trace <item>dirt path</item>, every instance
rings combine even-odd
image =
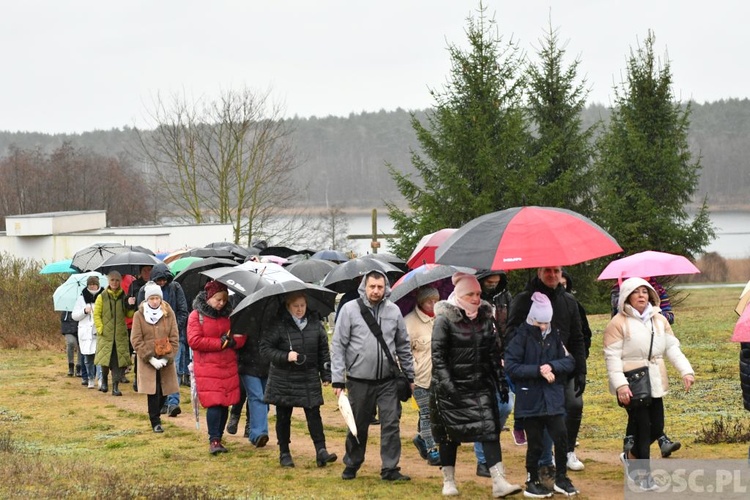
[[[578,456],[586,465],[586,471],[572,472],[568,475],[582,494],[576,498],[613,500],[624,498],[622,474],[617,455],[617,450],[605,451],[587,450],[583,442],[578,451]],[[416,412],[405,409],[401,424],[403,448],[400,465],[403,472],[415,478],[433,480],[439,485],[442,476],[439,468],[429,466],[419,455],[411,440],[415,433],[417,419]],[[320,409],[326,430],[328,451],[338,454],[339,460],[333,466],[336,470],[343,469],[342,460],[344,453],[344,422],[335,404],[328,402]],[[293,415],[291,451],[296,462],[300,464],[306,461],[314,462],[315,451],[304,424],[304,412],[296,408]],[[509,432],[503,432],[501,436],[502,450],[509,481],[521,484],[525,481],[524,463],[526,446],[515,446]],[[181,387],[182,401],[182,414],[174,418],[163,416],[163,423],[191,430],[196,433],[196,439],[207,440],[205,410],[200,411],[200,430],[196,430],[192,407],[189,401],[189,390]],[[457,480],[460,488],[462,483],[474,482],[481,488],[491,488],[491,479],[475,476],[476,464],[471,444],[463,444],[459,450],[457,468]],[[146,397],[132,392],[132,384],[121,384],[123,397],[105,396],[98,392],[94,394],[106,398],[106,403],[137,413],[146,413]],[[367,458],[360,474],[377,477],[380,469],[378,451],[380,426],[371,426]],[[230,449],[253,446],[242,435],[245,423],[244,410],[237,435],[225,434],[224,439]],[[275,438],[275,431],[271,421],[269,442],[266,448],[270,454],[276,454],[278,449]],[[272,407],[270,417],[275,413]]]

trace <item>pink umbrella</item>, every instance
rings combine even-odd
[[[644,251],[610,262],[598,277],[598,280],[615,279],[624,279],[630,277],[639,277],[644,278],[656,276],[664,276],[701,273],[699,269],[684,256],[656,251]]]
[[[424,264],[430,264],[435,263],[435,251],[437,247],[448,239],[457,229],[447,228],[426,235],[421,239],[407,261],[407,265],[410,269],[414,269]]]
[[[733,334],[731,341],[736,342],[750,342],[750,307],[746,307],[737,322],[734,329]]]

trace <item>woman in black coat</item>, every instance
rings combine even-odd
[[[480,299],[481,287],[475,276],[460,272],[453,275],[454,290],[447,300],[438,302],[435,307],[435,320],[432,337],[432,354],[431,419],[433,436],[438,443],[443,475],[443,495],[458,495],[454,477],[457,446],[462,442],[481,442],[493,483],[493,496],[498,497],[520,492],[520,486],[508,483],[505,477],[499,438],[501,429],[499,422],[497,392],[507,399],[508,391],[503,371],[491,304]]]
[[[280,316],[260,341],[260,355],[271,362],[265,396],[265,402],[276,406],[276,431],[280,452],[280,463],[282,467],[294,467],[289,447],[291,419],[293,408],[300,407],[304,409],[309,431],[315,446],[317,466],[322,467],[336,460],[337,456],[327,452],[320,408],[323,403],[321,381],[325,386],[331,383],[330,359],[327,334],[317,314],[307,311],[307,302],[304,292],[294,292],[285,297],[286,308],[282,310]]]

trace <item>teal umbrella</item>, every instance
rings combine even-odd
[[[78,298],[86,287],[86,282],[90,276],[94,276],[98,277],[101,286],[106,286],[107,282],[107,278],[99,273],[94,271],[77,274],[73,274],[61,285],[54,291],[53,295],[54,311],[72,311]]]
[[[40,274],[52,274],[57,273],[66,274],[70,274],[78,272],[77,270],[71,267],[72,259],[66,259],[60,261],[54,262],[47,264],[40,270]]]
[[[188,266],[194,262],[205,260],[200,257],[191,257],[183,257],[173,261],[168,264],[169,269],[175,277]]]

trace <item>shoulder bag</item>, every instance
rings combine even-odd
[[[154,348],[156,356],[160,357],[172,353],[172,347],[168,337],[163,337],[161,338],[155,338],[154,343]]]
[[[651,393],[651,387],[649,373],[649,366],[651,359],[654,337],[654,327],[652,319],[651,323],[652,329],[650,347],[646,366],[630,370],[623,372],[628,382],[632,394],[629,405],[625,405],[620,402],[618,397],[618,403],[621,407],[632,408],[638,408],[650,406],[652,398]]]
[[[377,338],[382,349],[385,353],[391,365],[392,372],[396,381],[396,386],[397,396],[400,401],[407,402],[412,395],[411,385],[408,379],[394,359],[387,347],[383,337],[382,331],[371,312],[367,308],[360,297],[357,301],[363,318],[373,334]]]

